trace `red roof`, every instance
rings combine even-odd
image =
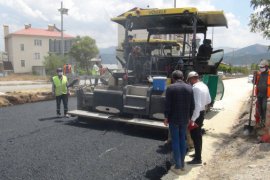
[[[61,32],[55,29],[51,31],[47,29],[30,28],[24,29],[26,28],[22,29],[13,33],[10,34],[13,35],[19,35],[34,36],[38,36],[55,37],[61,37]],[[73,38],[75,37],[64,33],[63,36],[65,38]]]

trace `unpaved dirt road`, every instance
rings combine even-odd
[[[47,89],[51,88],[51,83],[50,83],[47,81],[42,80],[39,80],[35,81],[0,81],[0,92],[4,93],[5,92],[19,91],[24,90],[41,89]]]

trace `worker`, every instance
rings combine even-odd
[[[103,76],[106,72],[107,68],[106,67],[102,67],[104,66],[100,64],[99,67],[99,72],[100,76]]]
[[[124,47],[125,49],[124,54],[125,52],[124,57],[124,58],[127,62],[130,54],[131,52],[132,54],[132,48],[133,36],[132,35],[128,35],[127,39],[127,43],[123,45],[126,45]]]
[[[61,105],[61,101],[63,102],[64,110],[64,117],[67,117],[68,119],[69,115],[67,114],[68,110],[68,96],[69,94],[67,77],[64,74],[63,76],[63,72],[62,68],[57,68],[57,75],[52,78],[52,93],[56,98],[56,109],[57,117],[61,117],[61,113],[60,109]]]
[[[206,106],[211,103],[211,99],[208,87],[202,82],[199,80],[199,76],[197,72],[193,71],[191,71],[188,75],[187,80],[193,87],[193,91],[195,103],[195,108],[192,115],[190,122],[191,126],[199,126],[190,130],[191,137],[193,141],[195,152],[193,160],[188,162],[188,164],[201,164],[202,162],[201,154],[202,150],[202,129],[205,114]]]
[[[197,56],[197,60],[200,61],[206,61],[210,59],[213,49],[211,45],[211,40],[209,39],[204,39],[203,42],[203,44],[199,47]]]
[[[259,115],[260,122],[260,126],[263,127],[265,126],[266,115],[267,103],[267,98],[269,98],[270,96],[270,76],[269,65],[267,60],[262,60],[259,64],[259,71],[257,74],[255,83],[256,87],[255,90],[255,94],[257,97],[257,108]]]
[[[183,75],[182,71],[176,70],[172,72],[172,78],[174,83],[168,86],[166,90],[165,105],[165,110],[164,114],[165,116],[164,123],[165,127],[169,125],[169,129],[171,136],[171,140],[174,160],[175,162],[175,166],[172,166],[171,171],[176,174],[179,175],[185,172],[184,165],[185,167],[184,161],[186,153],[186,142],[185,137],[188,123],[194,109],[194,99],[193,94],[192,87],[187,84],[183,81]]]
[[[71,64],[65,64],[64,66],[63,73],[64,71],[64,75],[66,75],[72,73]]]
[[[94,85],[96,86],[97,85],[99,80],[100,70],[98,64],[98,62],[94,62],[96,63],[94,64],[92,70],[92,74],[95,79],[95,81]]]

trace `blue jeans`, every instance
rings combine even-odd
[[[175,164],[175,168],[177,169],[185,167],[184,166],[184,161],[186,153],[186,141],[185,139],[187,126],[183,125],[178,125],[170,123],[169,125],[170,133],[171,133],[172,145],[173,154],[176,166]]]

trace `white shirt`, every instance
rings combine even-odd
[[[100,75],[99,71],[99,67],[95,64],[94,63],[93,70],[95,71],[95,75]]]
[[[195,108],[193,112],[193,114],[191,120],[195,122],[198,117],[199,117],[200,113],[200,111],[204,111],[205,110],[205,106],[211,103],[211,99],[208,87],[202,82],[201,83],[200,81],[194,84],[193,85],[193,91],[195,104]]]

